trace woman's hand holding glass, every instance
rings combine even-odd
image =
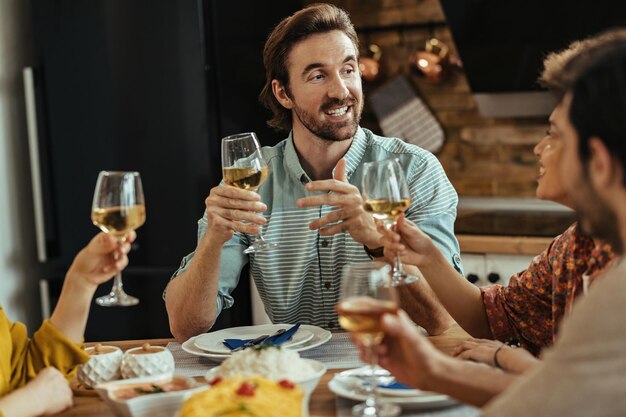
[[[411,206],[411,197],[408,185],[401,166],[394,158],[366,163],[363,170],[362,189],[365,211],[371,213],[373,217],[384,225],[388,229],[393,229],[399,216]],[[415,281],[418,277],[412,277],[405,273],[399,256],[395,256],[393,271],[393,283],[398,285]]]
[[[385,247],[385,256],[395,257],[399,257],[402,262],[419,267],[424,266],[433,261],[437,256],[441,256],[441,254],[428,235],[423,232],[412,222],[404,217],[404,214],[399,214],[394,228],[390,228],[381,222],[377,220],[377,230],[383,235],[379,242]]]
[[[389,266],[383,263],[370,262],[345,265],[342,272],[340,301],[336,308],[339,315],[339,322],[342,328],[350,332],[352,336],[359,344],[365,355],[365,360],[369,366],[369,370],[367,378],[369,390],[366,402],[353,407],[353,414],[357,416],[386,417],[397,416],[401,410],[397,405],[378,402],[377,391],[378,382],[375,370],[377,363],[376,347],[382,342],[384,335],[381,322],[381,318],[386,314],[396,314],[398,310],[398,296],[395,288],[392,284]]]
[[[142,183],[138,172],[110,171],[101,171],[98,177],[92,205],[92,222],[104,232],[116,238],[120,245],[126,242],[129,233],[144,224],[146,217],[145,206]],[[137,298],[127,295],[124,291],[120,272],[118,271],[114,279],[114,283],[110,294],[97,298],[96,303],[102,306],[131,306],[140,303]]]

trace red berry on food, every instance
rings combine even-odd
[[[223,379],[222,377],[218,376],[217,376],[209,383],[211,386],[219,384]]]
[[[242,396],[247,396],[251,397],[254,396],[256,387],[253,383],[249,382],[243,382],[239,388],[237,389],[236,394]]]
[[[292,382],[286,379],[282,379],[284,380],[280,380],[278,383],[281,387],[289,389],[293,389],[295,386],[296,385]]]

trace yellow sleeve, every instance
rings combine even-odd
[[[46,320],[34,335],[32,339],[28,339],[25,326],[21,323],[14,323],[11,327],[11,336],[13,352],[11,362],[12,375],[11,380],[12,390],[20,387],[36,376],[42,369],[51,366],[56,368],[66,375],[69,381],[72,377],[77,367],[88,359],[88,355],[85,353],[83,343],[79,344],[74,343],[54,327],[49,320]]]

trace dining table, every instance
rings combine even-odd
[[[350,408],[355,402],[338,397],[329,389],[328,384],[335,374],[345,369],[328,369],[321,379],[311,396],[309,406],[309,417],[325,417],[350,415]],[[115,417],[113,411],[93,392],[86,392],[86,390],[75,390],[74,395],[74,406],[59,414],[60,417]],[[459,326],[455,324],[441,335],[433,336],[427,336],[434,346],[446,354],[451,354],[455,347],[465,340],[472,338]],[[463,417],[477,415],[477,409],[460,404],[441,410],[428,410],[407,414],[403,412],[402,416],[420,416]],[[149,343],[153,346],[175,346],[175,339],[145,339],[143,340],[135,340],[104,342],[99,343],[116,346],[122,349],[123,351]],[[196,376],[197,380],[204,381],[204,377]],[[87,348],[96,343],[86,343]]]

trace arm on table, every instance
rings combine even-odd
[[[257,213],[267,210],[266,205],[260,201],[260,196],[254,192],[220,185],[211,189],[209,197],[205,200],[206,210],[199,226],[199,241],[195,252],[187,267],[168,284],[165,297],[171,332],[180,343],[184,342],[191,337],[207,331],[213,326],[218,314],[218,293],[222,262],[224,257],[225,243],[237,239],[233,237],[236,232],[255,234],[259,232],[259,225],[267,223],[265,218]],[[227,268],[232,269],[241,264],[241,258],[234,266],[226,265]],[[240,270],[228,272],[238,275]],[[241,251],[236,256],[243,257]]]

